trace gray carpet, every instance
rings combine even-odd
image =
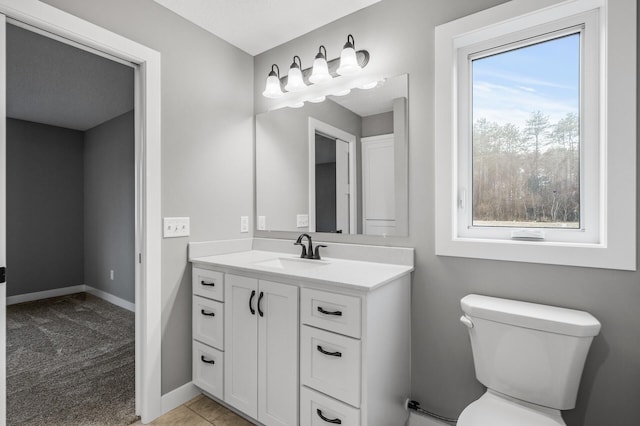
[[[7,311],[7,425],[127,425],[136,421],[135,410],[135,373],[134,360],[135,332],[134,313],[87,294],[79,294],[8,306]]]

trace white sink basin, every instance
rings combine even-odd
[[[324,267],[330,264],[330,262],[325,260],[315,260],[299,258],[288,258],[281,257],[258,262],[255,263],[255,266],[278,270],[284,272],[301,272],[314,270],[318,268]]]

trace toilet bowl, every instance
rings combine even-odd
[[[593,316],[586,312],[544,305],[478,295],[467,295],[460,301],[464,314],[460,321],[468,327],[477,379],[487,387],[487,392],[480,398],[465,408],[458,419],[457,426],[565,426],[560,410],[574,409],[579,384],[587,354],[594,336],[598,335],[601,325]]]

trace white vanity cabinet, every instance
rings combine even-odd
[[[300,349],[301,389],[300,426],[312,426],[339,424],[346,426],[380,426],[402,424],[406,420],[402,402],[409,394],[410,372],[410,277],[406,275],[371,292],[357,293],[306,287],[301,290],[301,334]]]
[[[383,426],[404,424],[408,416],[403,403],[410,394],[410,318],[411,266],[390,265],[333,259],[327,263],[306,263],[289,256],[254,251],[194,259],[194,293],[203,280],[201,269],[210,269],[211,276],[223,285],[218,306],[212,298],[194,294],[194,383],[263,426],[327,426],[333,424],[348,426]],[[223,344],[216,348],[220,341],[218,324],[203,328],[195,319],[216,309],[224,311]],[[203,368],[219,365],[214,356],[220,356],[224,374],[210,378]],[[210,381],[222,379],[223,392],[211,393]],[[300,268],[289,274],[280,271],[284,267]],[[215,286],[204,286],[212,293]],[[305,275],[302,268],[314,271]]]
[[[192,273],[193,306],[192,315],[193,342],[192,361],[192,374],[194,384],[217,398],[223,399],[224,349],[223,329],[224,313],[224,295],[223,274],[215,271],[194,267]]]
[[[237,275],[227,274],[225,278],[226,309],[225,320],[225,401],[234,407],[265,425],[294,426],[298,423],[298,288],[294,286]]]

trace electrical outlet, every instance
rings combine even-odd
[[[190,217],[165,217],[163,225],[163,234],[164,238],[172,238],[190,236]]]
[[[308,214],[298,214],[297,217],[297,227],[300,228],[308,227],[309,225],[309,218]]]
[[[114,278],[114,270],[110,270],[110,280],[112,280],[113,282]]]
[[[240,225],[240,232],[243,233],[247,233],[249,229],[249,220],[248,216],[241,216]]]
[[[266,230],[266,216],[258,216],[258,222],[257,229],[260,230]]]

